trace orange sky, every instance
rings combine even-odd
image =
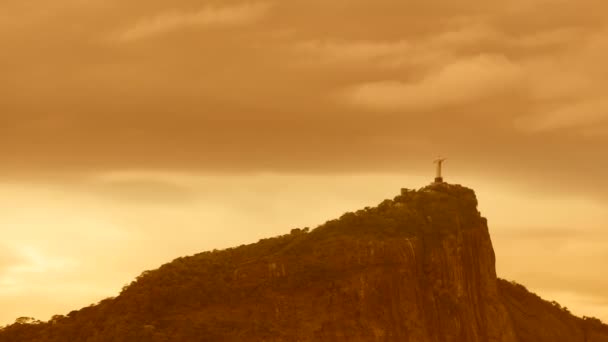
[[[601,273],[608,259],[608,160],[608,102],[603,91],[608,85],[608,5],[598,0],[429,1],[363,0],[214,1],[4,0],[0,4],[0,218],[0,325],[24,314],[44,319],[113,295],[141,271],[186,254],[255,241],[261,237],[283,233],[296,226],[314,226],[345,211],[373,204],[398,193],[399,187],[421,188],[433,177],[432,159],[440,153],[449,157],[446,179],[475,188],[491,225],[500,275],[517,280],[547,298],[557,299],[577,313],[608,318],[608,278]]]

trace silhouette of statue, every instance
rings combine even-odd
[[[436,164],[437,164],[436,173],[435,183],[443,183],[442,170],[442,165],[446,158],[439,158],[433,162]]]

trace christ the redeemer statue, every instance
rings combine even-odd
[[[433,162],[436,164],[437,164],[436,173],[435,183],[443,183],[442,170],[442,165],[446,158],[439,158]]]

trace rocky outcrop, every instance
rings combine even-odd
[[[477,200],[473,191],[458,185],[435,184],[416,191],[405,191],[393,200],[387,200],[376,207],[346,214],[311,231],[294,229],[291,234],[261,241],[256,244],[178,259],[156,270],[144,273],[117,297],[43,324],[11,326],[0,332],[0,341],[315,341],[488,342],[569,341],[604,341],[602,323],[582,320],[566,314],[553,319],[555,313],[545,310],[526,312],[531,303],[542,303],[541,299],[524,295],[511,283],[498,281],[495,272],[495,257],[486,222],[477,209]],[[545,332],[535,332],[534,323],[561,327],[567,333],[560,338],[560,329],[547,328]]]

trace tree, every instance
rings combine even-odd
[[[17,324],[37,324],[41,322],[32,317],[20,317],[15,320],[16,325]]]

